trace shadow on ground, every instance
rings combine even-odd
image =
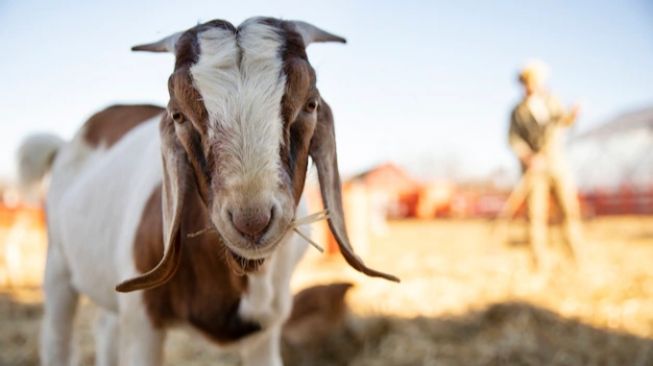
[[[9,366],[18,365],[38,365],[38,339],[40,322],[42,315],[42,307],[40,303],[22,302],[15,300],[11,295],[0,293],[0,365],[5,365]]]
[[[327,366],[346,365],[390,365],[394,366],[433,365],[625,365],[641,366],[653,365],[653,340],[611,330],[596,328],[572,319],[565,318],[547,310],[527,303],[510,302],[495,304],[480,310],[453,317],[435,318],[363,317],[350,314],[341,327],[319,340],[305,340],[294,345],[284,344],[284,357],[287,365],[296,366],[321,365]],[[20,302],[5,294],[0,294],[0,350],[0,365],[38,365],[38,330],[42,312],[40,304]],[[176,354],[169,355],[167,364],[188,363],[194,365],[215,364],[215,358],[204,360],[203,352],[198,349],[199,360],[175,360]],[[81,359],[92,364],[92,353]],[[224,364],[232,365],[233,361],[226,359]],[[88,348],[85,353],[93,352]]]
[[[615,331],[595,328],[572,319],[564,318],[548,310],[525,303],[511,302],[495,304],[481,310],[450,318],[429,318],[421,317],[410,319],[390,317],[351,317],[344,327],[324,341],[299,350],[286,348],[285,356],[291,365],[301,366],[314,365],[391,365],[395,366],[422,365],[609,365],[653,365],[653,340]]]

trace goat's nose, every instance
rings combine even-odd
[[[229,213],[233,226],[240,234],[249,239],[257,241],[263,236],[269,227],[273,216],[273,209],[260,209],[239,209]]]

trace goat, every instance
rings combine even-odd
[[[160,365],[166,327],[185,323],[219,345],[232,345],[240,352],[244,365],[282,365],[278,344],[282,325],[291,310],[290,278],[307,245],[291,230],[294,219],[307,212],[301,200],[309,155],[316,166],[324,205],[328,212],[328,223],[346,261],[357,270],[368,275],[398,281],[396,277],[368,268],[354,253],[347,236],[343,216],[332,112],[316,88],[316,77],[304,49],[313,42],[342,42],[346,40],[304,22],[252,17],[237,27],[224,20],[213,20],[172,35],[157,42],[133,47],[134,51],[173,52],[176,66],[168,80],[170,98],[166,109],[147,105],[109,107],[90,118],[69,143],[22,148],[23,155],[40,152],[32,161],[52,161],[51,178],[46,203],[49,242],[44,283],[45,297],[41,357],[45,365],[66,365],[70,358],[72,323],[79,293],[89,297],[102,311],[97,343],[97,364]],[[24,168],[32,177],[43,176],[44,169]]]

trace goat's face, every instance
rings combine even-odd
[[[167,114],[161,122],[162,147],[164,164],[164,227],[167,237],[166,256],[156,268],[122,289],[150,288],[167,280],[178,264],[179,228],[183,203],[188,191],[199,192],[212,222],[233,257],[239,260],[245,270],[256,267],[271,255],[291,227],[299,199],[303,190],[309,154],[316,163],[325,206],[330,212],[329,224],[346,258],[355,268],[372,275],[382,275],[365,267],[351,250],[345,232],[331,112],[317,91],[315,73],[306,56],[305,47],[312,42],[345,41],[304,22],[281,21],[269,18],[251,18],[238,27],[219,20],[201,24],[152,44],[138,46],[133,49],[160,52],[172,51],[176,56],[175,68],[168,82],[170,97]],[[150,282],[142,279],[151,276]]]
[[[196,26],[182,34],[176,42],[176,67],[169,79],[170,100],[167,111],[176,124],[177,133],[190,160],[194,161],[196,178],[204,188],[205,200],[212,221],[229,249],[238,257],[250,260],[258,260],[269,256],[290,227],[304,183],[310,141],[315,127],[320,100],[315,81],[315,74],[307,59],[302,38],[289,24],[269,19],[251,19],[237,28],[226,22],[216,21]]]

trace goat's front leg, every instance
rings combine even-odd
[[[118,366],[118,334],[119,328],[117,315],[105,310],[99,310],[95,325],[96,355],[96,366]]]
[[[280,345],[281,339],[281,324],[275,324],[268,329],[251,340],[252,342],[241,349],[242,365],[245,366],[282,366],[283,364],[281,357]]]
[[[73,324],[78,302],[79,295],[73,287],[67,266],[57,244],[50,239],[45,270],[44,287],[45,296],[43,320],[41,338],[41,366],[66,366],[71,363]]]
[[[124,294],[120,304],[119,327],[120,366],[159,366],[163,364],[163,345],[165,338],[165,331],[154,326],[148,316],[142,302],[141,293]]]

